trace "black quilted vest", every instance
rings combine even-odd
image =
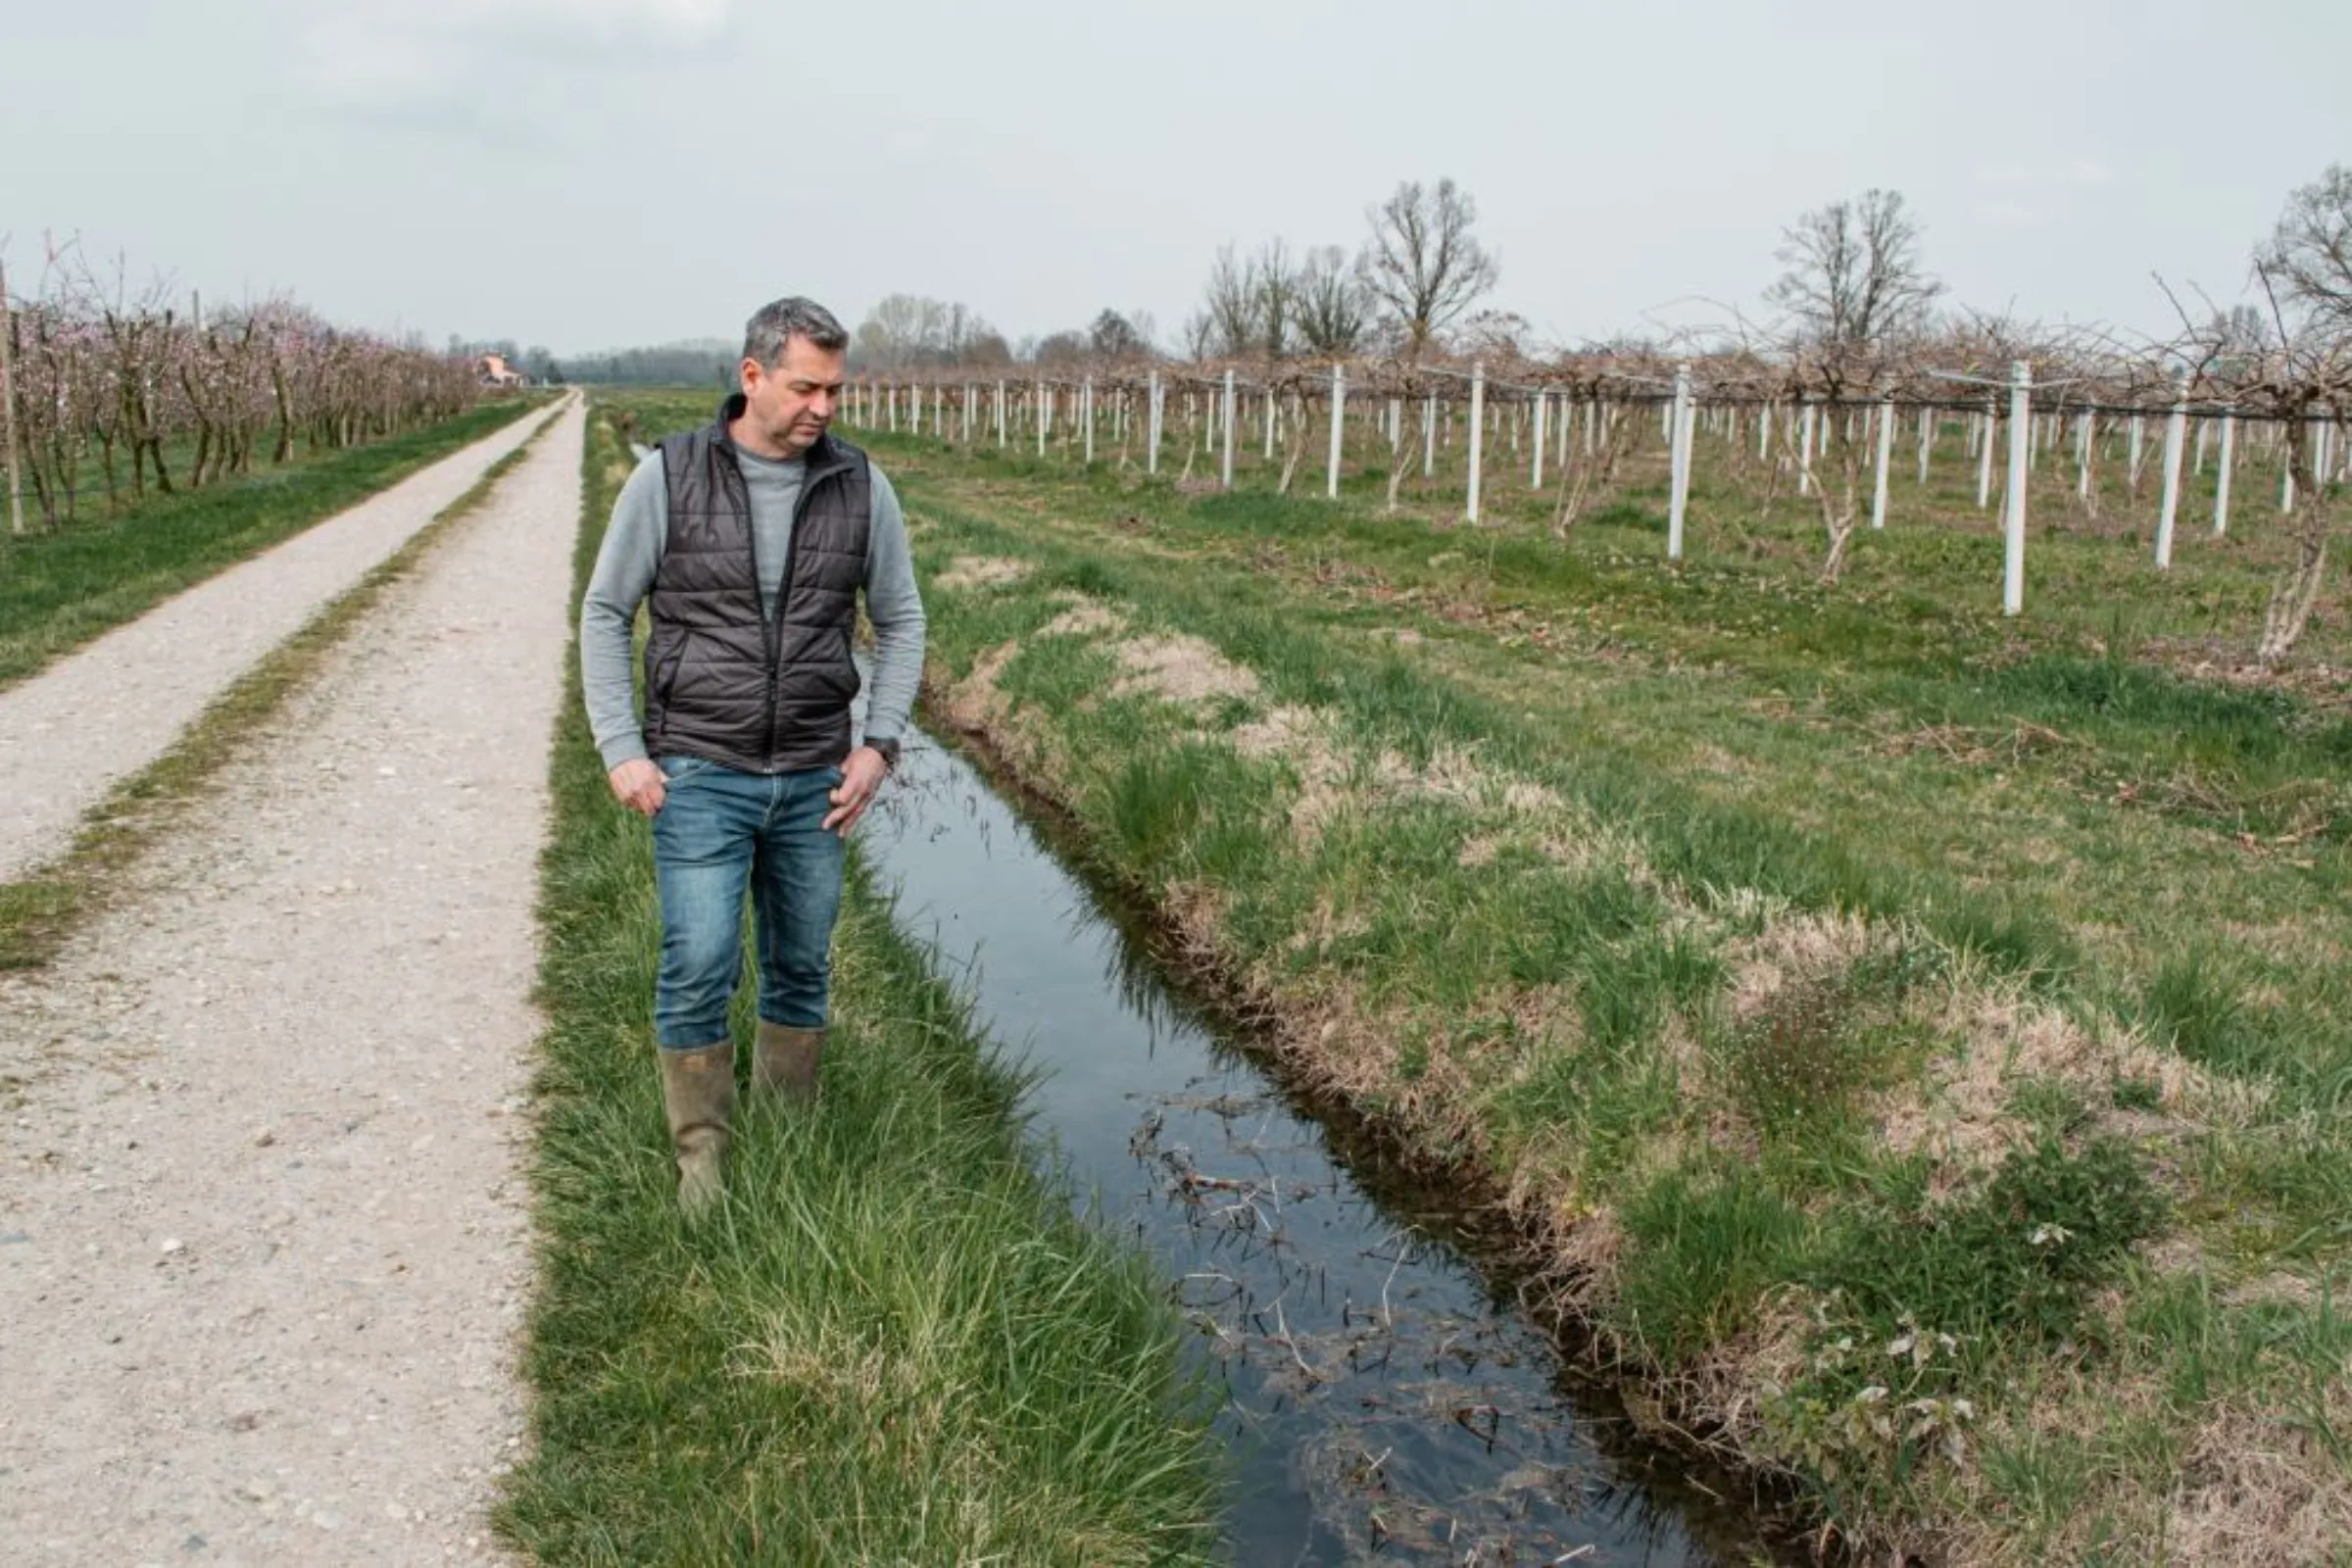
[[[775,620],[762,616],[748,491],[726,427],[745,408],[740,393],[728,400],[711,425],[662,441],[667,503],[666,544],[649,598],[652,630],[646,650],[646,738],[652,755],[688,754],[741,770],[767,773],[842,763],[851,747],[851,702],[860,688],[852,654],[857,593],[864,580],[871,520],[871,472],[864,453],[828,433],[808,451]]]

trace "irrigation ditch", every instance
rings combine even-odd
[[[1461,1173],[1417,1169],[1372,1125],[1293,1086],[1207,989],[1189,982],[1149,913],[1089,873],[1067,823],[999,769],[979,735],[953,748],[918,734],[861,834],[862,854],[897,894],[899,917],[969,994],[976,1019],[1032,1074],[1031,1122],[1095,1222],[1123,1234],[1155,1262],[1199,1334],[1198,1364],[1223,1391],[1214,1436],[1231,1460],[1227,1547],[1241,1563],[1354,1562],[1720,1564],[1805,1560],[1747,1484],[1662,1438],[1639,1416],[1639,1396],[1581,1362],[1573,1329],[1522,1301],[1511,1240],[1481,1228],[1487,1206]]]

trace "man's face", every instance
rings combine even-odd
[[[778,365],[765,368],[750,357],[742,362],[741,378],[753,449],[764,456],[793,458],[803,455],[827,428],[837,407],[844,380],[846,351],[820,349],[803,337],[789,337]]]

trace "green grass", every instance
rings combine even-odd
[[[125,875],[145,853],[183,825],[190,808],[211,793],[216,778],[249,743],[251,736],[316,676],[327,657],[396,582],[410,574],[448,528],[485,503],[501,477],[519,464],[542,432],[487,468],[480,479],[390,556],[330,602],[225,689],[159,758],[117,785],[84,817],[65,853],[10,881],[0,882],[0,971],[38,968],[51,961],[84,923],[126,888]]]
[[[146,612],[169,597],[334,514],[540,406],[519,410],[514,403],[486,403],[452,420],[379,442],[309,457],[245,476],[167,495],[155,491],[112,516],[100,506],[51,532],[29,513],[24,537],[0,537],[0,689],[24,679],[79,646]]]
[[[646,826],[615,808],[577,707],[577,669],[551,769],[557,813],[542,866],[543,1002],[549,1014],[536,1166],[542,1284],[524,1361],[535,1392],[533,1455],[512,1476],[500,1522],[514,1544],[544,1561],[624,1563],[1204,1562],[1215,1549],[1216,1462],[1201,1439],[1208,1405],[1180,1366],[1181,1326],[1143,1262],[1078,1222],[1059,1181],[1037,1173],[1021,1132],[1020,1081],[976,1043],[965,1009],[891,924],[885,901],[855,862],[835,951],[834,1021],[821,1103],[810,1112],[748,1114],[731,1156],[729,1198],[713,1222],[689,1231],[678,1219],[650,1040],[657,922]],[[627,461],[608,418],[593,419],[579,569],[585,573]]]
[[[1834,1535],[1960,1560],[2295,1558],[2297,1520],[2352,1531],[2336,1294],[2346,1273],[2352,1149],[2338,1109],[2352,1077],[2352,807],[2340,616],[2317,619],[2303,662],[2268,683],[2218,678],[2244,660],[2281,543],[2251,499],[2230,540],[2184,539],[2174,572],[2158,575],[2114,514],[2094,527],[2040,495],[2028,618],[1998,615],[1998,544],[1950,473],[1858,547],[1842,584],[1817,584],[1818,524],[1784,498],[1767,513],[1704,442],[1691,562],[1669,570],[1646,477],[1556,541],[1541,504],[1498,482],[1485,529],[1458,527],[1458,491],[1411,486],[1404,514],[1382,515],[1376,480],[1352,476],[1339,505],[1245,490],[1201,497],[1114,467],[852,432],[872,445],[909,502],[933,636],[933,702],[1070,811],[1100,867],[1161,905],[1208,974],[1265,1017],[1305,1071],[1442,1158],[1483,1165],[1594,1329],[1714,1447],[1797,1482]],[[1182,636],[1245,685],[1180,701],[1120,662],[1146,639]],[[1019,562],[1018,582],[944,590],[935,579],[960,556]],[[648,429],[699,420],[702,402],[637,398]],[[1118,620],[1050,635],[1081,594]]]

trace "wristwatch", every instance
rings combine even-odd
[[[902,743],[895,737],[876,737],[868,735],[863,743],[867,748],[876,752],[883,760],[888,769],[894,772],[899,764]]]

